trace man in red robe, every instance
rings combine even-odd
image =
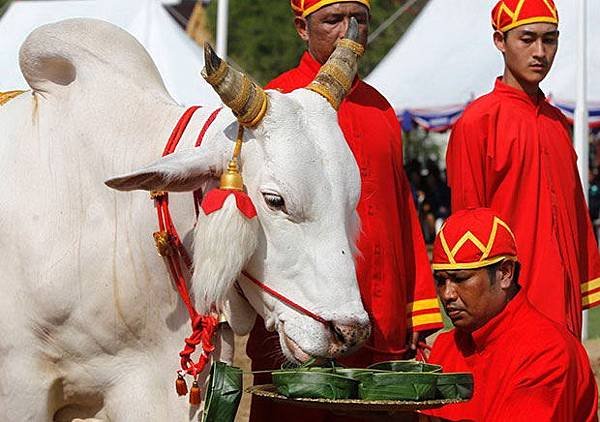
[[[582,333],[582,310],[600,304],[600,259],[576,165],[576,156],[573,149],[566,120],[560,111],[547,102],[539,85],[551,68],[558,45],[558,13],[552,0],[501,0],[492,11],[495,44],[504,57],[505,67],[503,76],[497,79],[493,91],[470,104],[454,127],[450,138],[447,155],[447,171],[453,210],[482,206],[495,209],[512,226],[521,254],[523,288],[531,303],[547,316],[563,324],[578,337]]]
[[[470,401],[424,412],[450,421],[597,421],[598,401],[597,388],[587,355],[581,343],[562,325],[547,318],[531,305],[524,291],[520,291],[517,252],[521,255],[522,249],[517,249],[514,237],[509,227],[496,212],[488,208],[461,210],[450,217],[439,232],[434,243],[432,266],[439,298],[456,329],[438,335],[428,362],[442,365],[444,372],[472,372],[474,381],[474,391]]]
[[[354,82],[350,92],[339,107],[338,118],[340,126],[359,166],[361,176],[362,190],[358,210],[361,221],[361,232],[357,244],[360,254],[356,257],[357,275],[363,303],[371,319],[372,333],[366,345],[342,361],[345,365],[363,367],[378,361],[401,358],[416,347],[420,333],[428,333],[443,326],[418,219],[412,200],[411,191],[403,167],[401,132],[395,112],[386,100],[373,88],[357,78]],[[360,43],[366,46],[369,18],[369,1],[291,0],[296,29],[301,38],[307,42],[307,49],[298,66],[274,79],[265,87],[286,92],[305,87],[314,79],[320,67],[333,51],[336,41],[344,36],[351,16],[359,22]],[[265,332],[264,323],[258,320],[249,338],[247,352],[252,361],[253,370],[276,369],[281,362],[273,359],[273,351],[280,350],[278,340]],[[310,412],[253,398],[251,421],[282,420],[290,421],[297,420],[316,422],[327,420],[325,412]],[[255,374],[255,384],[270,383],[270,375]]]

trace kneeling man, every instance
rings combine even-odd
[[[460,210],[449,218],[435,239],[432,264],[438,295],[455,329],[440,335],[433,346],[430,362],[442,365],[445,372],[472,372],[474,379],[474,394],[469,402],[446,406],[426,413],[448,420],[489,421],[597,421],[598,392],[587,354],[582,345],[566,328],[552,321],[533,308],[525,294],[521,293],[518,281],[519,265],[514,237],[508,225],[490,208]],[[554,274],[547,274],[549,280]]]

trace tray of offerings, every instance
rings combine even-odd
[[[251,394],[286,403],[316,408],[324,408],[334,412],[367,412],[371,413],[384,412],[405,412],[435,408],[448,404],[459,403],[471,398],[473,386],[472,375],[467,373],[455,374],[443,374],[440,366],[413,361],[382,362],[367,369],[332,367],[304,367],[272,371],[273,384],[259,385],[245,389]]]
[[[279,393],[275,384],[265,384],[247,388],[246,392],[257,396],[284,403],[307,407],[325,409],[333,412],[346,413],[375,413],[380,412],[388,414],[398,412],[409,412],[421,410],[437,408],[447,404],[460,403],[468,400],[462,399],[434,399],[417,401],[415,400],[375,400],[355,398],[345,399],[312,398],[304,397],[287,397]]]

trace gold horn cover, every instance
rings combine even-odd
[[[259,124],[266,112],[268,107],[268,97],[264,90],[251,80],[244,74],[234,69],[223,60],[220,59],[209,44],[205,42],[204,46],[205,60],[205,66],[202,71],[202,75],[209,84],[213,87],[224,103],[233,111],[241,125],[248,127],[253,127]]]
[[[326,98],[336,111],[341,103],[350,90],[358,69],[358,60],[364,53],[364,47],[357,41],[358,37],[358,24],[355,18],[351,18],[349,27],[344,38],[338,41],[335,49],[325,64],[323,64],[316,77],[306,88],[315,92]]]

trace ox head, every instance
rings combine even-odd
[[[354,242],[359,226],[356,207],[360,194],[360,179],[356,163],[337,123],[336,108],[350,88],[355,75],[360,46],[351,40],[357,37],[357,23],[353,20],[344,39],[309,87],[285,95],[276,91],[264,91],[245,76],[225,64],[207,46],[204,75],[236,117],[230,118],[215,137],[204,141],[222,146],[223,153],[214,153],[204,147],[174,153],[130,174],[113,178],[106,182],[111,187],[121,190],[141,189],[174,191],[195,190],[224,171],[238,125],[246,125],[241,162],[246,191],[257,210],[257,222],[238,234],[241,214],[223,212],[208,225],[198,224],[195,231],[194,272],[191,288],[198,308],[205,310],[214,303],[225,312],[234,331],[241,335],[252,329],[256,311],[264,318],[267,329],[278,331],[283,354],[292,361],[304,361],[311,357],[336,357],[356,347],[368,337],[370,329],[368,317],[362,305],[354,265]],[[319,322],[274,297],[241,275],[243,269],[272,289],[324,319],[327,323]],[[231,195],[225,202],[236,200]]]

